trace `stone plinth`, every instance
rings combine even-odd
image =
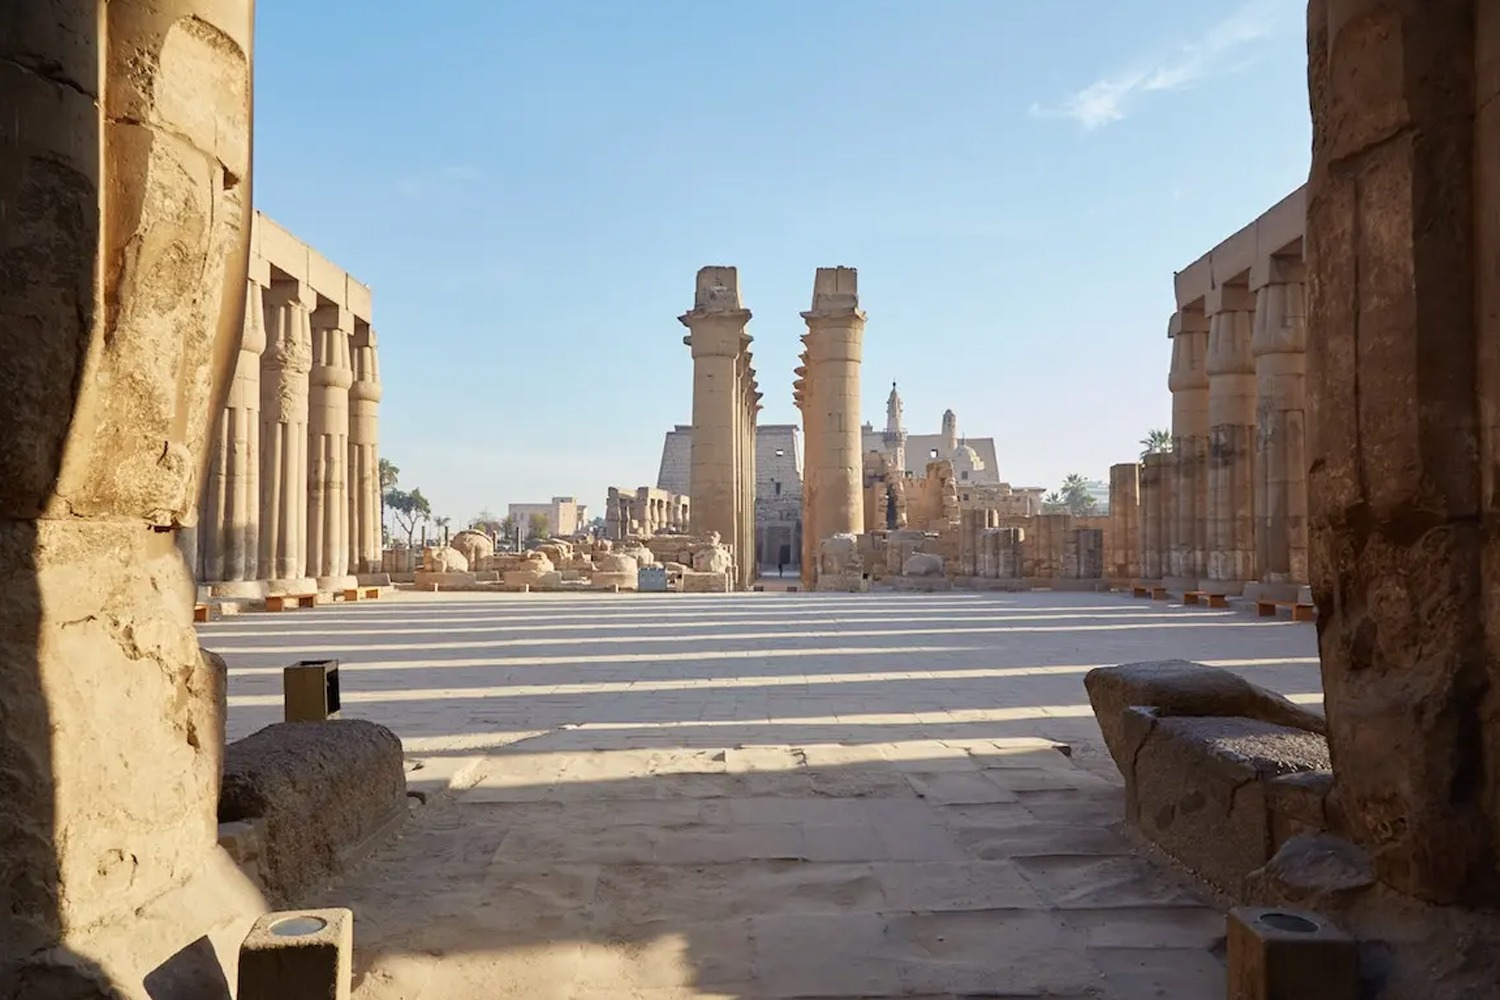
[[[333,720],[321,722],[291,722],[272,725],[227,747],[218,812],[219,823],[254,822],[260,829],[264,844],[261,873],[267,898],[282,902],[293,900],[358,858],[397,825],[407,812],[402,743],[389,729],[364,720]]]
[[[353,945],[353,913],[345,908],[274,912],[257,921],[241,947],[237,1000],[346,1000],[350,997]]]

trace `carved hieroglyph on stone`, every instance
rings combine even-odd
[[[148,973],[154,998],[202,996],[184,983],[195,961],[232,960],[260,900],[216,844],[215,812],[223,738],[222,667],[200,654],[192,623],[193,581],[174,535],[195,521],[207,442],[237,360],[244,309],[250,193],[251,6],[248,0],[163,0],[141,3],[54,2],[5,4],[0,17],[0,292],[0,427],[0,776],[0,997],[143,997]]]

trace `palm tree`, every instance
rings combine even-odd
[[[1045,495],[1042,500],[1042,507],[1043,513],[1058,513],[1062,512],[1066,509],[1066,505],[1062,496],[1058,492],[1054,491]]]
[[[380,519],[382,539],[382,548],[385,544],[386,526],[386,494],[396,488],[400,469],[387,459],[379,458],[378,465],[380,508]]]
[[[1062,506],[1068,512],[1076,516],[1088,516],[1096,505],[1096,500],[1088,488],[1088,484],[1081,475],[1076,473],[1067,475],[1058,492]]]
[[[1163,428],[1152,428],[1140,442],[1142,447],[1141,458],[1151,454],[1160,454],[1171,453],[1173,444],[1171,432]]]
[[[443,535],[443,544],[447,545],[449,538],[449,527],[451,523],[451,517],[437,517],[433,518],[433,523],[435,527],[441,530]]]

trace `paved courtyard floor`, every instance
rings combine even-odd
[[[1223,667],[1310,705],[1320,702],[1313,626],[1098,594],[944,594],[548,595],[402,594],[376,602],[233,618],[201,627],[204,644],[229,660],[231,740],[280,718],[280,667],[301,657],[340,658],[345,716],[379,720],[404,738],[412,786],[436,793],[396,841],[315,901],[356,911],[356,996],[365,1000],[586,997],[688,998],[1017,997],[1207,1000],[1223,996],[1222,915],[1173,873],[1154,866],[1119,833],[1120,784],[1101,748],[1081,679],[1093,665],[1182,657]]]

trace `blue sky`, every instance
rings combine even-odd
[[[1070,471],[1105,478],[1109,464],[1133,459],[1145,430],[1169,423],[1166,322],[1173,307],[1171,275],[1304,181],[1310,156],[1302,0],[622,0],[304,0],[258,4],[255,192],[258,206],[373,288],[384,383],[381,451],[455,523],[507,503],[574,494],[597,508],[608,486],[654,484],[663,432],[690,419],[691,362],[675,317],[691,306],[694,272],[705,263],[738,265],[765,407],[762,423],[796,422],[790,387],[816,266],[857,266],[866,309],[863,418],[881,424],[890,381],[899,381],[911,433],[936,433],[943,409],[954,408],[964,434],[996,437],[1002,477],[1018,485],[1054,485]]]

